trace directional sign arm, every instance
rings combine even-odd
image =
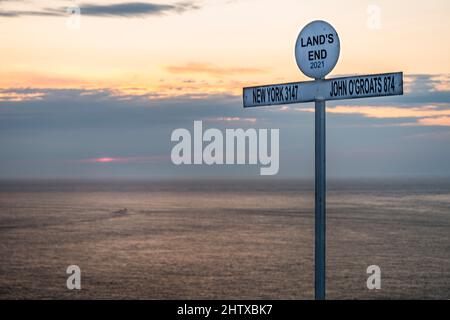
[[[389,73],[357,76],[343,77],[325,80],[318,84],[319,88],[318,90],[320,96],[324,97],[325,100],[336,100],[364,98],[383,96],[402,95],[403,93],[403,72],[398,72],[396,73]]]
[[[262,86],[248,87],[243,89],[243,95],[244,107],[251,107],[288,104],[306,102],[310,102],[315,100],[315,85],[313,81],[308,81],[306,82],[298,82],[279,84]]]
[[[244,107],[253,107],[275,105],[280,105],[296,103],[310,102],[318,100],[338,100],[398,95],[403,95],[403,72],[390,73],[367,75],[334,78],[323,80],[290,83],[251,87],[243,88],[243,99]]]

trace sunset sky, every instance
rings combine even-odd
[[[450,4],[449,0],[407,1],[355,0],[333,1],[267,0],[154,1],[0,0],[0,173],[0,178],[29,177],[150,177],[245,174],[257,177],[257,167],[176,167],[170,163],[170,132],[181,127],[192,130],[193,120],[203,120],[208,127],[227,128],[279,128],[281,141],[280,158],[280,176],[313,176],[313,105],[309,104],[243,110],[241,96],[243,86],[307,80],[297,68],[294,57],[294,45],[300,29],[312,20],[327,20],[337,29],[341,42],[341,55],[336,67],[329,76],[403,71],[405,75],[405,96],[328,103],[328,167],[331,176],[450,175]],[[72,14],[79,8],[81,15]]]

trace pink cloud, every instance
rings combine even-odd
[[[438,117],[434,118],[428,118],[420,119],[419,118],[418,123],[425,126],[450,126],[450,117]]]
[[[93,158],[81,159],[72,161],[72,162],[81,163],[101,164],[120,163],[160,163],[168,161],[168,156],[139,156],[137,157],[103,157]]]

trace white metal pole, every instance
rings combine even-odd
[[[325,300],[325,275],[326,253],[326,168],[326,132],[325,128],[326,122],[326,104],[325,100],[316,100],[315,103],[315,300]]]

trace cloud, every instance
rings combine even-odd
[[[27,90],[8,90],[0,89],[0,102],[17,102],[31,100],[38,100],[42,99],[45,95],[45,93],[34,90],[29,90],[27,93]]]
[[[104,5],[92,4],[82,4],[79,6],[81,15],[85,16],[108,17],[144,17],[161,15],[173,12],[178,13],[198,9],[200,7],[192,2],[185,1],[174,4],[158,4],[142,2],[128,2]],[[0,11],[0,17],[23,17],[21,16],[65,17],[69,14],[67,11],[68,7],[60,7],[56,9],[52,8],[45,8],[33,11],[31,10],[18,10]]]
[[[338,106],[334,107],[331,107],[326,110],[330,113],[345,114],[361,114],[367,117],[380,119],[387,118],[417,118],[430,117],[445,116],[450,115],[450,109],[440,109],[435,106],[426,106],[407,108],[402,107],[384,106]]]
[[[192,3],[188,2],[179,3],[174,5],[168,5],[137,2],[131,2],[129,3],[124,3],[105,5],[101,5],[87,4],[80,6],[81,12],[82,15],[97,16],[105,16],[112,17],[116,16],[125,17],[139,17],[153,15],[160,15],[169,12],[175,12],[179,13],[200,8],[198,6]]]
[[[429,105],[417,107],[376,106],[353,106],[338,105],[340,106],[327,107],[327,113],[336,114],[358,114],[368,118],[377,119],[413,119],[413,122],[406,122],[402,121],[394,123],[390,123],[389,125],[409,126],[413,125],[432,126],[450,126],[450,108],[445,108]],[[296,110],[307,112],[314,112],[314,108],[305,108]]]
[[[235,75],[246,74],[250,74],[263,73],[264,71],[260,69],[256,68],[228,67],[230,68],[219,67],[212,64],[204,63],[189,63],[184,65],[170,66],[166,67],[166,70],[171,73],[178,74],[191,74],[196,73],[209,74],[215,76]]]
[[[131,129],[149,126],[153,127],[160,126],[168,122],[174,124],[183,122],[187,120],[191,121],[207,118],[222,118],[246,117],[239,98],[224,94],[212,94],[200,96],[190,94],[172,97],[162,97],[158,93],[148,92],[137,95],[128,94],[112,89],[40,89],[25,88],[21,89],[4,89],[0,91],[11,96],[22,96],[35,97],[29,99],[0,101],[0,129],[13,128],[17,129],[38,127],[60,129],[78,128],[80,126],[94,130],[99,130],[103,127],[118,129],[117,134],[125,127]]]
[[[287,125],[296,125],[292,113],[300,111],[314,112],[311,104],[249,109],[243,112],[241,93],[243,84],[239,83],[227,84],[227,82],[220,84],[187,81],[180,80],[176,83],[155,83],[153,87],[82,88],[76,89],[38,88],[16,88],[0,89],[0,110],[6,106],[12,107],[16,105],[21,108],[25,105],[31,106],[27,113],[47,112],[53,117],[57,114],[61,121],[47,124],[52,126],[60,124],[72,125],[72,118],[88,113],[98,112],[103,118],[99,123],[107,122],[123,124],[129,120],[131,125],[137,119],[156,124],[166,121],[189,119],[195,120],[204,119],[224,124],[228,123],[261,125],[280,120]],[[448,117],[450,117],[450,92],[431,89],[425,79],[438,83],[449,77],[441,76],[422,76],[406,76],[418,83],[422,83],[422,88],[399,97],[386,97],[375,99],[347,100],[344,105],[340,102],[328,102],[327,107],[328,115],[341,118],[340,123],[345,125],[366,124],[377,126],[448,126]],[[141,107],[152,108],[153,119],[136,116],[142,112]],[[205,67],[197,69],[206,71],[226,69],[205,64],[200,64]],[[114,117],[110,117],[103,109],[112,109]],[[4,122],[5,127],[14,122]],[[230,91],[232,87],[240,93]],[[92,123],[89,119],[85,124]]]
[[[404,76],[405,92],[410,93],[408,92],[418,93],[440,91],[450,91],[450,74],[437,74],[433,75],[429,74],[409,74]]]
[[[419,118],[418,123],[422,125],[429,126],[450,126],[450,116],[447,116],[445,117],[428,118],[420,119]]]
[[[171,134],[175,128],[191,129],[195,120],[214,119],[218,121],[204,122],[204,128],[217,128],[221,130],[233,127],[280,128],[280,176],[309,176],[314,170],[314,117],[312,113],[277,112],[277,107],[243,109],[242,98],[230,95],[180,96],[163,98],[151,96],[152,92],[123,97],[119,92],[109,89],[42,89],[25,88],[7,90],[19,94],[43,93],[42,99],[0,102],[0,177],[137,177],[172,177],[201,175],[224,176],[250,176],[258,173],[247,166],[174,166],[169,160],[173,144],[170,140]],[[414,118],[372,118],[360,113],[330,113],[327,117],[327,127],[329,138],[330,175],[364,175],[370,172],[375,175],[398,173],[450,174],[450,150],[448,146],[448,126],[441,126],[450,116],[440,111],[446,108],[432,105],[410,107],[398,106],[389,99],[382,101],[381,108],[413,109]],[[423,134],[424,138],[404,140],[414,134]],[[374,150],[370,155],[358,153],[358,150]],[[394,124],[388,127],[376,128],[374,124]],[[407,126],[399,125],[406,122],[414,123]],[[434,163],[425,167],[424,163]],[[438,135],[446,138],[433,138]]]
[[[62,89],[81,88],[106,88],[122,99],[130,99],[137,96],[146,97],[150,99],[161,99],[179,97],[206,98],[210,96],[223,95],[233,96],[240,98],[242,94],[242,88],[249,85],[249,81],[245,77],[246,72],[252,78],[258,78],[253,74],[265,72],[257,68],[241,68],[232,66],[224,67],[206,63],[189,63],[167,67],[170,74],[166,74],[164,79],[149,81],[144,77],[136,79],[126,75],[119,78],[102,77],[90,79],[68,75],[64,76],[45,73],[19,71],[15,72],[0,72],[0,88],[17,88],[24,87],[37,89],[42,88]],[[450,101],[450,75],[405,75],[405,86],[410,86],[410,90],[406,91],[403,96],[398,96],[349,100],[344,103],[349,106],[354,105],[377,106],[381,105],[405,107],[421,106],[425,105],[448,106]],[[292,110],[301,105],[280,106],[281,111]],[[330,106],[343,105],[338,101],[332,101],[326,105]],[[270,110],[276,110],[273,106]]]
[[[70,92],[85,95],[96,94],[100,92],[121,100],[138,98],[145,99],[162,99],[185,98],[206,99],[210,97],[225,96],[232,96],[240,100],[242,93],[242,88],[248,84],[243,80],[232,77],[223,79],[223,75],[234,75],[263,72],[262,70],[255,68],[222,67],[206,63],[187,63],[189,64],[165,67],[171,72],[182,75],[149,83],[130,83],[128,87],[117,82],[99,81],[89,81],[77,78],[72,78],[35,73],[13,72],[0,73],[0,90],[0,94],[14,98],[14,95],[25,94],[32,100],[34,94],[49,94],[50,98]],[[362,113],[361,106],[369,107],[376,106],[377,110],[367,111],[365,115],[375,118],[377,114],[388,114],[395,115],[406,111],[396,110],[385,110],[380,107],[413,108],[423,108],[424,106],[450,108],[450,90],[447,86],[450,75],[405,75],[411,90],[402,96],[396,96],[347,100],[344,105],[339,101],[331,101],[327,103],[327,107],[340,107],[334,112],[353,113],[353,110],[343,110],[342,107],[356,107],[360,110],[356,113]],[[302,104],[300,105],[288,105],[264,109],[272,112],[279,111],[290,112],[300,108],[311,106],[311,104]],[[218,76],[207,80],[201,74],[197,80],[193,73],[207,73]],[[193,77],[186,77],[184,73],[190,73]],[[413,111],[417,114],[419,109]]]
[[[252,118],[244,117],[246,118],[238,117],[218,117],[214,118],[207,118],[203,120],[214,122],[229,122],[248,123],[255,123],[257,122],[257,118]]]
[[[53,17],[66,16],[66,14],[62,14],[56,11],[17,11],[11,10],[13,11],[0,11],[0,17],[6,17],[10,18],[14,17],[31,16]]]

